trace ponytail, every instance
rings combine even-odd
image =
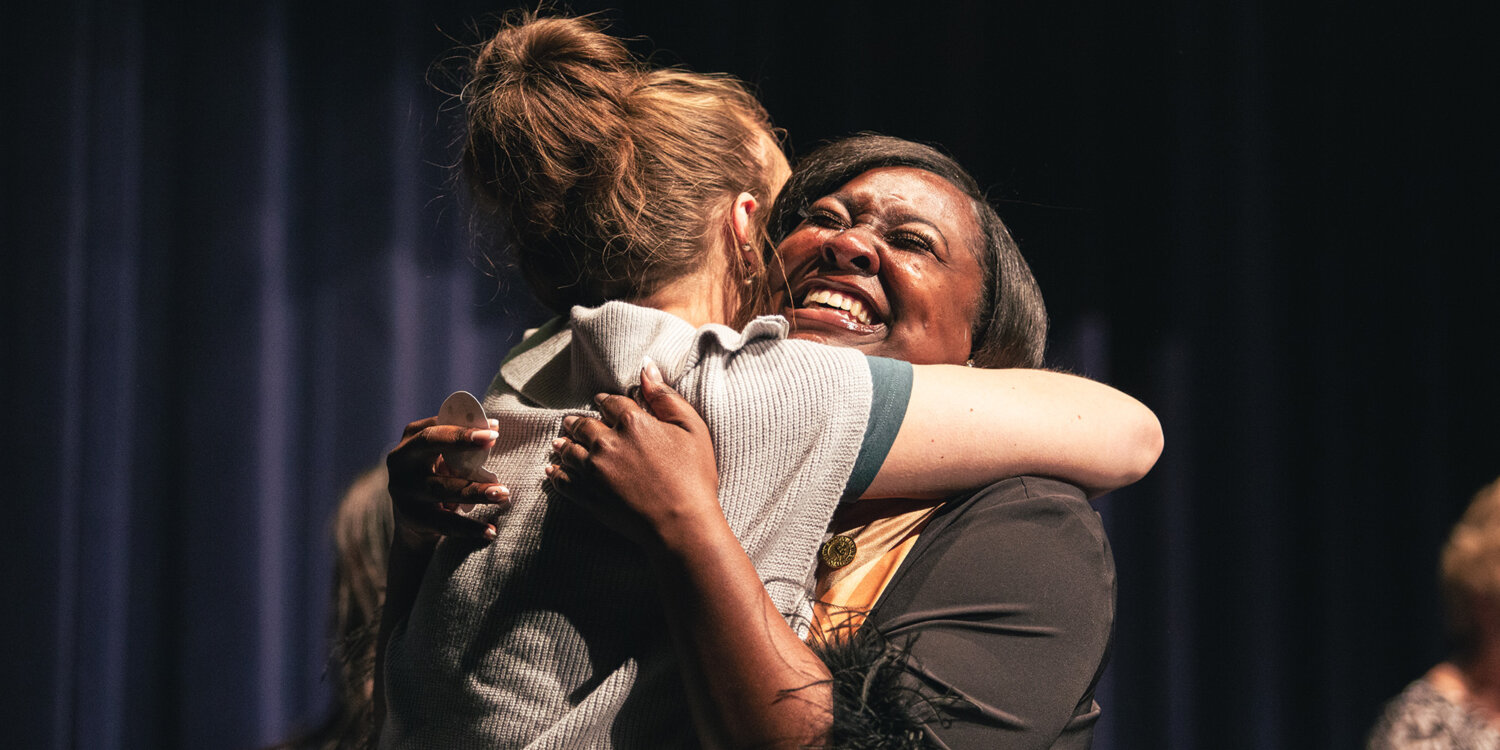
[[[476,48],[469,80],[460,94],[468,123],[462,165],[477,208],[498,222],[519,267],[537,297],[554,311],[647,295],[667,281],[700,266],[708,249],[721,246],[712,234],[737,194],[750,191],[768,205],[775,193],[764,145],[771,126],[764,110],[737,79],[674,69],[649,69],[587,18],[540,18],[528,13],[511,16],[493,38]],[[757,233],[764,237],[764,210]]]

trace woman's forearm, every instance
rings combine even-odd
[[[720,513],[695,519],[685,519],[680,528],[665,531],[663,545],[649,552],[701,741],[708,748],[796,748],[824,742],[832,720],[828,669],[787,625],[768,596],[752,564]]]
[[[386,708],[384,686],[384,669],[387,645],[394,627],[408,616],[415,602],[422,578],[435,548],[435,539],[421,539],[410,536],[398,525],[396,536],[392,543],[388,559],[386,588],[376,646],[373,694],[373,708],[374,730],[377,738],[384,719]]]
[[[912,392],[904,421],[884,463],[865,495],[869,497],[944,497],[1013,476],[1045,474],[1081,486],[1092,496],[1135,482],[1153,466],[1162,449],[1162,430],[1154,414],[1137,400],[1109,386],[1077,376],[1039,370],[988,370],[942,365],[914,366]]]

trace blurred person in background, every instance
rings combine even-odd
[[[1389,702],[1371,734],[1368,746],[1370,750],[1500,750],[1500,479],[1481,489],[1453,529],[1441,555],[1439,586],[1444,600],[1446,633],[1451,654]]]
[[[277,746],[274,750],[350,750],[369,747],[373,736],[372,703],[376,639],[385,595],[387,562],[394,529],[394,523],[386,469],[382,466],[365,471],[347,488],[332,517],[331,528],[336,554],[332,605],[330,670],[336,670],[335,696],[330,712],[322,724]]]

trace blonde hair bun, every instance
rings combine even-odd
[[[518,13],[507,16],[494,36],[474,50],[470,79],[461,92],[467,127],[462,164],[478,210],[493,218],[534,294],[554,311],[647,295],[679,274],[700,267],[709,237],[736,195],[747,191],[769,203],[776,191],[764,144],[772,138],[769,116],[742,84],[729,76],[704,75],[682,69],[649,69],[590,19]],[[764,211],[755,230],[764,236]]]

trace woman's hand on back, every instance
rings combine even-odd
[[[547,470],[556,489],[589,509],[602,521],[643,546],[657,578],[658,591],[683,672],[692,717],[704,748],[825,746],[831,704],[829,671],[788,626],[770,599],[754,567],[727,523],[718,501],[717,470],[708,428],[691,405],[663,381],[653,365],[642,371],[641,394],[645,407],[624,396],[601,396],[598,403],[603,419],[569,418],[565,423],[566,436],[555,443],[558,462]]]
[[[509,505],[509,489],[494,483],[476,482],[451,472],[442,455],[491,448],[498,437],[498,422],[489,419],[489,430],[451,425],[439,425],[435,416],[407,424],[401,442],[387,455],[388,485],[396,526],[386,573],[386,594],[377,638],[375,674],[383,676],[387,646],[395,625],[407,617],[417,597],[421,579],[440,536],[476,540],[494,540],[495,526],[459,514],[459,507],[472,504]],[[383,723],[385,712],[384,680],[375,679],[373,697],[374,726],[378,729]]]
[[[491,420],[489,430],[438,424],[435,416],[407,424],[401,442],[387,455],[388,485],[396,521],[396,542],[411,548],[429,547],[442,536],[479,540],[494,539],[495,530],[492,525],[465,516],[457,512],[460,506],[478,504],[509,504],[509,490],[500,484],[478,482],[456,475],[448,469],[442,457],[443,451],[488,450],[498,437],[496,420]]]
[[[642,370],[640,394],[645,407],[625,396],[601,394],[596,400],[603,419],[568,417],[564,422],[565,436],[553,442],[558,463],[546,469],[554,488],[591,511],[598,519],[654,553],[696,538],[704,523],[725,523],[717,501],[718,481],[714,452],[707,426],[689,403],[663,381],[655,365],[650,364]]]

